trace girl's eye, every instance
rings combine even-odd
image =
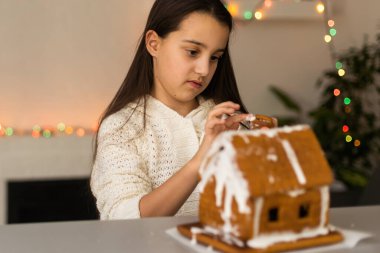
[[[188,55],[192,57],[194,57],[199,53],[195,50],[187,50]]]
[[[217,56],[211,56],[211,61],[216,62],[214,61],[219,61],[221,57]]]

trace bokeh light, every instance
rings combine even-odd
[[[53,135],[52,134],[51,130],[47,129],[44,129],[42,135],[44,136],[42,137],[49,138]]]
[[[14,132],[13,128],[9,127],[8,127],[6,128],[5,129],[5,135],[7,136],[11,136],[15,133]]]
[[[354,146],[357,147],[359,147],[361,144],[360,140],[355,140],[354,142]]]
[[[336,88],[335,90],[334,88],[333,94],[334,92],[334,96],[338,96],[342,93],[341,92],[340,90]]]
[[[352,136],[351,135],[347,135],[345,139],[346,139],[346,142],[351,142],[352,140]]]
[[[232,3],[228,3],[227,8],[227,9],[233,17],[237,16],[238,12],[238,4],[231,2]]]
[[[74,131],[73,127],[69,126],[67,126],[65,130],[65,132],[67,135],[71,135]]]
[[[272,7],[273,3],[272,0],[266,0],[264,1],[264,5],[267,9],[268,8]]]
[[[332,36],[336,36],[337,31],[335,30],[337,29],[331,28],[329,31],[330,35]]]
[[[85,130],[82,128],[78,128],[76,131],[76,135],[79,137],[83,137],[85,134]]]
[[[343,64],[339,61],[337,61],[335,65],[337,70],[341,69],[343,66]]]
[[[325,8],[324,4],[320,2],[316,5],[316,9],[319,14],[320,12],[320,14],[324,12]]]
[[[64,123],[60,122],[62,123],[58,123],[57,126],[58,131],[63,132],[64,132],[66,127]]]
[[[345,105],[349,105],[351,103],[351,99],[347,97],[344,98],[344,103]]]
[[[250,11],[245,11],[243,17],[244,15],[244,19],[249,20],[251,20],[253,16],[253,13]]]
[[[342,77],[343,76],[345,75],[345,70],[343,69],[339,69],[338,71],[338,75]]]
[[[255,13],[255,17],[257,20],[261,20],[263,17],[263,13],[260,11],[256,11]]]

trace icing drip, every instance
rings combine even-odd
[[[236,163],[236,152],[231,142],[231,138],[218,139],[220,142],[214,142],[209,152],[210,156],[205,159],[206,161],[210,160],[205,169],[206,164],[202,164],[200,171],[203,178],[199,184],[200,193],[201,191],[202,193],[207,183],[214,176],[216,180],[215,194],[216,198],[216,204],[219,208],[222,204],[223,190],[224,192],[224,206],[221,212],[221,218],[224,220],[223,231],[227,241],[231,238],[227,238],[231,233],[237,235],[237,231],[234,230],[231,224],[232,210],[232,202],[234,197],[237,204],[239,213],[250,213],[250,209],[247,203],[249,196],[248,183],[244,178]],[[228,168],[224,167],[228,164]]]
[[[296,190],[290,191],[289,190],[288,195],[294,198],[300,195],[303,195],[305,192],[305,190],[299,189],[301,190]]]
[[[267,160],[274,162],[277,162],[278,158],[278,156],[277,156],[275,148],[272,147],[268,149],[267,158]]]
[[[267,160],[271,161],[276,162],[278,158],[276,154],[268,154],[267,156]]]
[[[191,227],[190,232],[191,230],[192,236],[192,238],[191,243],[194,244],[196,243],[196,234],[201,234],[199,233],[215,236],[222,236],[222,240],[223,240],[227,243],[236,245],[242,247],[244,246],[244,242],[239,239],[238,238],[231,235],[227,237],[218,230],[209,226],[205,226],[204,228],[196,227]]]
[[[260,218],[262,210],[263,203],[263,199],[262,197],[255,199],[255,207],[254,220],[253,237],[254,237],[258,236],[259,232]]]
[[[251,114],[252,115],[248,115],[245,120],[248,121],[252,121],[256,120],[256,116],[255,116]]]
[[[201,228],[197,227],[191,227],[190,232],[191,230],[192,235],[191,244],[193,244],[193,245],[197,243],[196,236],[196,235],[201,233],[204,231]]]
[[[289,142],[290,141],[284,140],[281,141],[289,161],[290,162],[300,184],[304,184],[306,183],[306,179],[302,169],[300,165],[296,155],[294,151]]]
[[[248,136],[244,135],[242,136],[241,136],[246,144],[249,144],[250,142]]]
[[[320,188],[321,200],[321,212],[320,223],[320,227],[324,227],[326,222],[327,214],[328,216],[329,198],[329,188],[328,186],[324,186]]]

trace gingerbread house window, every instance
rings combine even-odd
[[[268,221],[271,222],[277,222],[279,219],[279,208],[277,207],[273,207],[268,210]]]
[[[308,217],[309,217],[310,209],[310,204],[308,203],[304,203],[299,206],[298,218],[299,217],[300,219],[304,219]]]

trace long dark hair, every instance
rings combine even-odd
[[[148,52],[145,43],[145,34],[150,30],[154,30],[161,38],[165,38],[172,32],[178,30],[181,22],[190,14],[196,12],[207,13],[223,24],[229,27],[230,33],[233,27],[232,17],[220,0],[156,0],[150,12],[146,26],[140,38],[140,42],[136,52],[135,56],[127,74],[121,86],[113,99],[101,117],[98,126],[110,115],[120,110],[131,102],[136,101],[139,105],[142,98],[145,112],[146,105],[145,96],[150,94],[154,84],[153,75],[153,61],[151,56]],[[202,92],[201,96],[207,99],[211,98],[217,103],[225,101],[232,101],[241,105],[240,111],[247,112],[246,108],[242,102],[238,91],[235,77],[229,53],[228,42],[225,52],[218,62],[218,66],[210,83],[206,89]],[[94,159],[96,155],[98,133],[95,139],[95,148]]]

